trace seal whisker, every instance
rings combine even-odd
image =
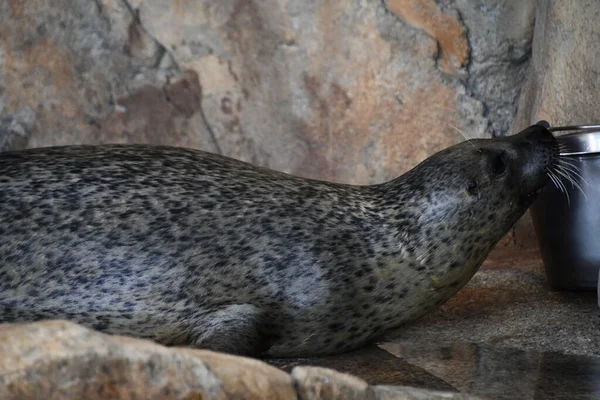
[[[454,129],[462,135],[466,140],[468,142],[479,152],[482,153],[480,149],[473,143],[472,142],[465,133],[455,126],[447,122],[445,122],[447,125]]]
[[[562,192],[560,193],[565,193],[565,191],[564,186],[563,186],[559,177],[557,177],[555,173],[551,171],[549,171],[553,179],[557,186],[557,188]]]
[[[569,165],[572,165],[576,163],[576,161],[573,157],[565,156],[560,156],[557,161],[567,163],[569,163]]]
[[[559,169],[565,173],[569,175],[569,177],[573,179],[574,181],[578,180],[582,182],[585,186],[590,184],[578,173],[574,171],[564,168],[564,166],[556,166],[557,170]]]
[[[563,143],[559,142],[558,145],[559,150],[566,150],[564,151],[568,150],[566,145]]]
[[[571,184],[573,188],[577,188],[582,194],[587,201],[587,197],[581,186],[575,181],[575,179],[566,172],[564,170],[560,169],[560,166],[557,166],[556,172],[566,178]]]
[[[572,149],[567,145],[561,144],[559,144],[558,148],[560,157],[561,156],[566,156],[572,153]]]
[[[576,166],[576,160],[575,160],[571,158],[566,156],[563,156],[559,158],[559,160],[560,162],[569,163],[569,165],[572,165]]]
[[[574,185],[576,184],[573,178],[569,172],[563,169],[559,166],[557,166],[559,165],[555,166],[555,172],[564,178],[569,182],[570,182],[572,187],[574,188],[575,187]]]
[[[569,172],[582,181],[584,184],[589,185],[587,181],[585,180],[581,174],[581,170],[577,165],[562,163],[560,158],[557,163],[557,166],[559,166],[564,170]]]
[[[553,183],[557,189],[561,190],[562,193],[562,189],[559,186],[556,181],[556,179],[552,173],[549,169],[550,168],[546,168],[546,171],[547,175]]]
[[[568,205],[570,205],[570,197],[568,193],[568,191],[566,187],[560,178],[555,174],[556,172],[557,171],[552,171],[552,173],[555,177],[560,187],[561,192],[564,193],[567,198]]]
[[[578,171],[571,169],[573,168],[568,168],[568,165],[564,165],[560,163],[555,164],[555,169],[558,170],[562,171],[567,174],[570,178],[578,178],[583,179],[581,175],[580,175]]]

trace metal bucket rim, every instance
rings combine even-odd
[[[559,132],[566,132],[573,131],[570,133],[566,133],[556,137],[562,145],[563,149],[561,152],[561,156],[568,156],[594,154],[600,153],[600,125],[575,125],[571,126],[553,127],[549,128],[552,133]]]

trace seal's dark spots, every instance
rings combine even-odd
[[[332,323],[328,325],[328,328],[333,331],[336,331],[342,328],[342,325],[338,323]]]
[[[497,176],[503,175],[506,171],[506,163],[505,161],[506,157],[506,152],[502,152],[497,155],[495,155],[492,159],[492,172]]]
[[[471,181],[468,186],[467,189],[468,193],[472,196],[476,196],[478,193],[478,189],[477,182],[473,181]]]

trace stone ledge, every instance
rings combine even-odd
[[[71,322],[57,320],[33,323],[15,324],[0,324],[0,399],[63,399],[216,399],[372,399],[476,399],[465,394],[432,391],[407,387],[373,386],[356,377],[324,368],[297,366],[290,374],[257,360],[202,350],[182,348],[167,348],[150,341],[100,333]]]

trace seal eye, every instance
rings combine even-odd
[[[501,175],[505,173],[506,169],[505,156],[505,152],[503,152],[499,154],[494,156],[492,160],[492,172],[496,175]]]

